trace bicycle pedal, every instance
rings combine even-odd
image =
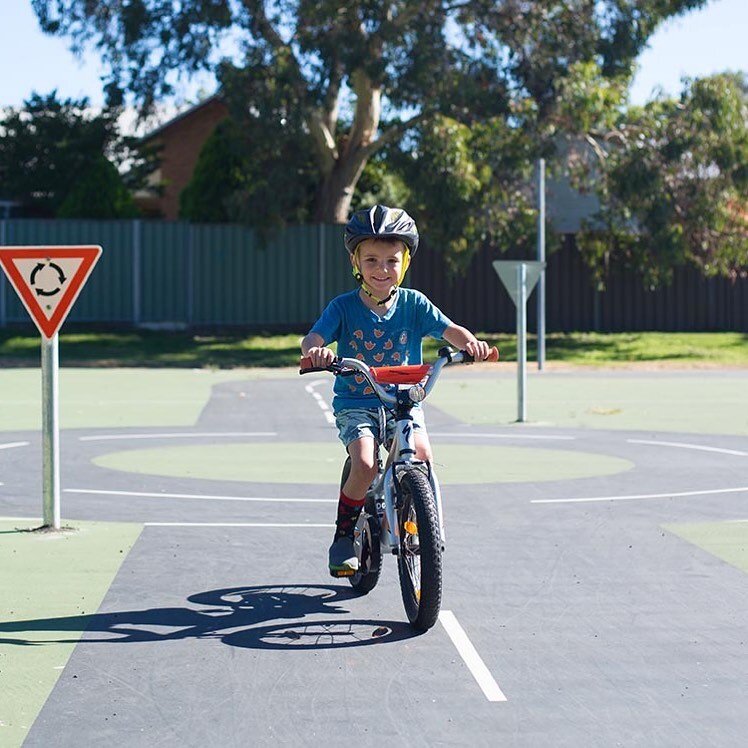
[[[348,577],[352,576],[356,573],[355,570],[350,569],[342,570],[332,570],[331,568],[330,572],[331,576],[336,578],[343,577]]]

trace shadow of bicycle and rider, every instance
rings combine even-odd
[[[230,646],[257,649],[323,649],[353,647],[396,642],[420,635],[405,622],[345,618],[351,612],[344,603],[359,596],[348,587],[324,585],[263,585],[205,591],[190,596],[186,599],[196,607],[166,607],[0,622],[0,645],[35,646],[57,643],[120,643],[151,642],[196,639],[217,639]],[[48,638],[22,636],[31,632],[59,634]],[[76,636],[64,639],[64,632],[75,632]]]

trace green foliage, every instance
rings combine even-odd
[[[72,186],[57,212],[57,218],[80,218],[99,219],[132,218],[137,216],[139,212],[117,169],[102,155],[98,155],[81,175],[72,182]]]
[[[468,126],[446,117],[437,117],[428,123],[419,127],[407,152],[400,154],[397,163],[411,192],[413,209],[419,217],[419,226],[433,248],[445,250],[453,270],[464,269],[476,251],[487,244],[502,252],[510,248],[531,250],[534,241],[536,214],[532,206],[531,182],[533,141],[526,133],[498,118]]]
[[[242,151],[240,135],[236,126],[231,120],[226,120],[219,124],[202,148],[191,180],[180,196],[180,217],[197,222],[219,223],[232,221],[231,204],[236,191],[242,188],[245,177],[245,155]]]
[[[107,110],[98,115],[91,114],[87,100],[58,99],[55,91],[47,95],[33,94],[22,108],[9,110],[0,121],[0,197],[20,201],[29,214],[41,216],[116,218],[133,215],[135,210],[116,167],[107,159],[108,154],[120,161],[127,159],[143,168],[132,148],[132,141],[119,137],[116,124],[117,111]]]
[[[356,191],[352,200],[351,207],[352,211],[378,204],[393,206],[408,206],[412,198],[412,192],[406,183],[402,174],[396,170],[393,160],[386,154],[379,153],[368,161],[356,186]]]
[[[178,3],[161,0],[138,0],[115,4],[89,0],[31,0],[44,31],[71,38],[76,46],[94,41],[108,68],[108,90],[113,103],[120,104],[126,92],[146,109],[170,92],[176,75],[206,69],[217,71],[235,122],[245,140],[243,162],[252,172],[234,196],[231,212],[253,222],[265,215],[269,223],[300,220],[312,214],[317,220],[341,220],[347,215],[354,190],[368,160],[378,151],[404,144],[419,125],[438,115],[469,126],[515,125],[515,118],[530,115],[541,133],[544,123],[556,114],[559,88],[572,68],[598,62],[604,78],[624,77],[661,19],[702,5],[706,0],[608,0],[512,2],[431,0],[393,0],[389,2],[312,0],[187,0]],[[463,181],[450,190],[463,209],[483,179],[463,162],[445,167]],[[477,225],[463,238],[450,234],[446,246],[467,254],[488,224],[472,213],[454,225]],[[515,205],[512,174],[502,175],[497,204]],[[246,57],[229,64],[219,58],[220,43],[228,38]],[[501,216],[503,225],[514,223],[514,213]],[[585,106],[598,107],[578,91]]]
[[[603,198],[603,206],[595,226],[587,227],[578,240],[588,262],[602,281],[607,266],[616,265],[637,269],[650,287],[668,281],[675,266],[693,262],[707,275],[735,277],[748,273],[748,87],[743,75],[725,74],[688,82],[679,100],[657,99],[642,107],[634,107],[621,115],[599,169],[598,189]]]

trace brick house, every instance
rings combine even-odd
[[[136,193],[135,200],[145,216],[176,220],[179,215],[179,196],[191,179],[200,152],[205,142],[219,123],[228,116],[228,109],[218,95],[213,95],[170,120],[142,138],[142,143],[159,147],[160,166],[151,176],[151,184],[162,184],[162,194],[158,195],[144,190]]]

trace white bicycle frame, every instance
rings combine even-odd
[[[381,529],[380,539],[383,547],[395,555],[400,553],[400,535],[396,512],[398,474],[415,465],[424,467],[435,497],[439,526],[439,532],[443,549],[446,541],[440,486],[433,465],[415,459],[415,439],[411,418],[396,418],[396,430],[383,469],[371,485],[368,493],[373,495],[379,517]],[[363,375],[384,405],[395,406],[397,402],[396,390],[407,391],[413,403],[423,401],[433,388],[444,366],[450,363],[462,363],[464,358],[462,352],[451,352],[449,356],[440,356],[430,367],[421,384],[391,385],[389,390],[376,382],[368,365],[358,359],[346,358],[339,359],[337,363],[344,368],[355,369]],[[360,540],[362,527],[366,520],[366,511],[362,511],[356,530],[356,540]]]

